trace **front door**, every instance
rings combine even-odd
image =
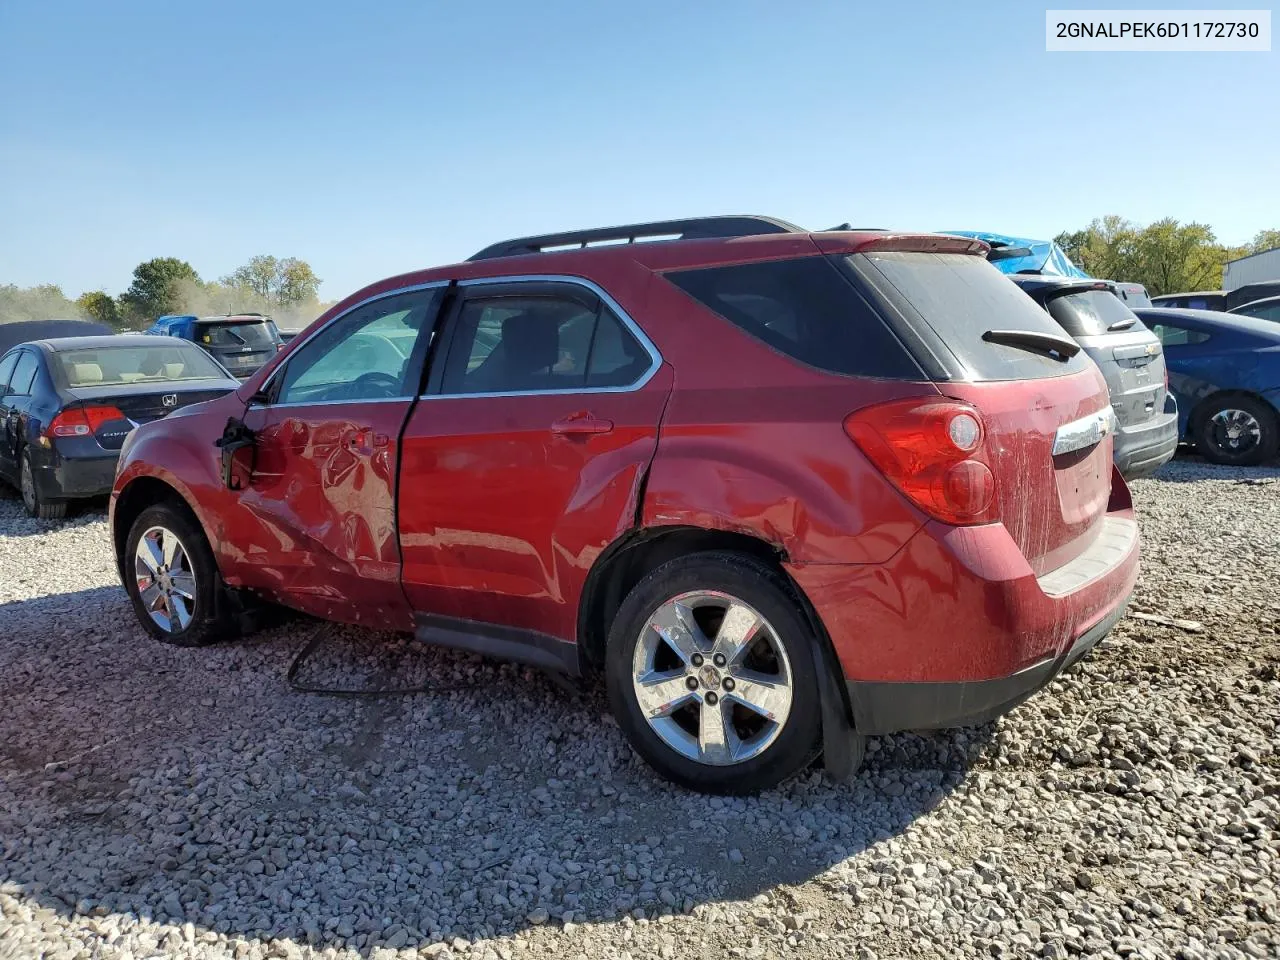
[[[248,487],[240,495],[242,505],[256,526],[235,566],[243,585],[257,588],[288,605],[322,617],[389,629],[409,629],[411,620],[401,586],[395,505],[401,429],[418,393],[444,285],[439,285],[382,297],[359,306],[327,326],[294,353],[265,390],[265,402],[251,406],[244,421],[256,435],[253,469]]]
[[[605,547],[633,524],[643,478],[656,450],[659,421],[671,386],[671,370],[661,365],[655,349],[610,301],[582,283],[537,281],[463,284],[451,310],[441,354],[434,360],[428,393],[412,412],[404,434],[399,518],[405,594],[422,624],[432,615],[515,629],[530,642],[575,640],[578,596],[590,566]]]

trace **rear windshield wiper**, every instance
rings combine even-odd
[[[1107,327],[1108,332],[1123,330],[1132,327],[1137,321],[1137,317],[1131,317],[1116,321]]]
[[[232,337],[242,345],[247,345],[248,341],[242,337],[230,327],[225,327],[223,332]]]
[[[988,330],[981,336],[984,341],[1046,353],[1064,362],[1079,353],[1081,348],[1074,340],[1048,333],[1026,330]]]

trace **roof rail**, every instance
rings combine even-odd
[[[592,244],[619,243],[633,243],[645,239],[715,239],[781,233],[804,233],[804,229],[788,222],[764,216],[741,215],[698,218],[625,225],[517,238],[493,244],[470,257],[470,261],[546,252],[551,248],[585,248]]]

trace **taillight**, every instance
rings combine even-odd
[[[93,435],[103,423],[125,419],[124,414],[114,406],[97,405],[91,406],[67,408],[57,414],[46,429],[46,435],[54,437],[72,437]]]
[[[949,399],[913,398],[871,406],[850,415],[844,422],[844,430],[879,470],[912,502],[931,517],[953,525],[970,525],[995,521],[995,479],[984,458],[985,426],[980,413],[969,404]]]

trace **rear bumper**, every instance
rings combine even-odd
[[[1088,550],[1064,566],[1037,577],[1003,524],[957,528],[929,522],[895,556],[881,565],[789,564],[787,570],[808,599],[830,638],[851,696],[851,708],[857,730],[876,733],[964,724],[987,719],[1015,706],[1094,645],[1121,616],[1139,574],[1139,538],[1127,487],[1116,475],[1109,510]]]
[[[1061,672],[1081,658],[1106,636],[1125,611],[1122,605],[1076,639],[1064,653],[1041,661],[1006,677],[975,681],[904,683],[864,681],[847,681],[855,730],[865,734],[882,734],[910,730],[925,730],[981,724],[1007,713],[1047,685]]]
[[[1165,410],[1157,417],[1138,425],[1119,428],[1114,439],[1114,461],[1126,480],[1133,480],[1151,474],[1170,459],[1175,453],[1179,439],[1178,410],[1172,394],[1166,394]]]
[[[113,486],[119,454],[113,451],[103,456],[85,457],[66,456],[54,449],[42,448],[32,444],[33,479],[41,496],[53,500],[97,497],[109,494]]]

